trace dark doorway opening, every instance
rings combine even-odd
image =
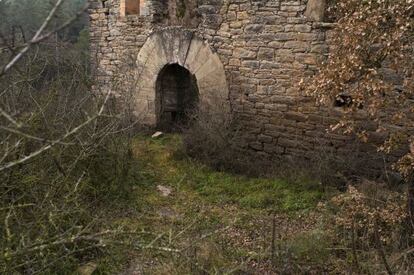
[[[175,131],[179,130],[187,124],[189,117],[194,111],[198,103],[198,90],[196,77],[185,68],[177,64],[172,64],[164,67],[159,74],[156,82],[157,96],[158,128],[165,131]]]

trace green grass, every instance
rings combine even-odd
[[[327,274],[345,270],[353,260],[339,246],[339,250],[332,249],[338,246],[335,235],[325,227],[330,221],[331,213],[315,206],[320,202],[328,200],[331,195],[324,193],[318,182],[310,179],[297,177],[293,180],[284,178],[257,178],[216,171],[189,157],[183,151],[182,141],[179,135],[166,135],[156,140],[142,135],[135,138],[132,149],[138,177],[131,195],[134,199],[130,206],[131,212],[112,217],[108,222],[115,228],[120,227],[130,232],[147,232],[138,236],[138,242],[143,245],[150,244],[155,248],[167,248],[176,249],[181,252],[173,253],[152,249],[137,249],[114,247],[98,264],[97,274],[110,274],[134,266],[134,262],[143,267],[144,272],[150,274]],[[169,197],[163,197],[157,190],[157,185],[169,186],[173,192]]]
[[[145,168],[143,172],[147,181],[151,181],[155,183],[167,185],[178,189],[194,192],[208,202],[218,204],[235,204],[242,208],[265,209],[271,209],[282,212],[302,210],[312,208],[323,198],[322,188],[314,181],[305,179],[301,182],[291,182],[281,179],[253,178],[222,172],[216,172],[196,161],[188,158],[182,153],[180,136],[176,135],[168,135],[156,140],[152,140],[141,136],[136,138],[135,149]]]
[[[140,232],[143,230],[151,234],[140,236],[140,242],[159,247],[167,247],[183,249],[183,254],[166,253],[154,250],[137,251],[113,249],[110,256],[101,261],[99,268],[101,274],[114,272],[111,262],[124,267],[135,260],[152,263],[144,270],[150,274],[213,274],[254,273],[258,270],[251,267],[248,262],[252,260],[258,263],[268,263],[272,232],[272,213],[277,213],[281,219],[278,231],[292,231],[291,221],[314,209],[317,204],[324,196],[320,186],[311,180],[296,181],[274,178],[254,178],[222,172],[218,172],[187,156],[183,151],[180,135],[167,135],[158,139],[141,136],[136,137],[133,143],[133,154],[137,163],[136,168],[139,175],[131,195],[135,198],[135,204],[130,206],[131,213],[114,217],[109,221],[115,228],[119,226],[127,230]],[[306,260],[307,247],[314,249],[317,244],[309,244],[301,239],[293,239],[289,244],[294,254]],[[169,186],[174,191],[169,197],[163,197],[157,190],[157,185]],[[265,264],[264,269],[272,268]],[[300,225],[297,231],[303,231]]]

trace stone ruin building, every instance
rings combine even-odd
[[[384,160],[374,153],[373,145],[352,143],[353,138],[326,132],[327,127],[337,122],[343,111],[341,106],[324,107],[315,105],[314,99],[304,96],[297,87],[302,78],[315,75],[319,62],[327,57],[329,24],[323,22],[325,6],[325,0],[106,0],[90,0],[90,30],[92,54],[96,59],[97,78],[100,87],[114,87],[114,80],[129,74],[133,76],[135,83],[126,88],[132,95],[134,113],[149,125],[156,126],[174,121],[188,109],[196,106],[217,106],[221,109],[228,109],[235,114],[243,129],[240,145],[261,155],[311,159],[318,154],[328,153],[340,157],[358,153],[357,159],[364,160],[365,168],[377,168]],[[375,157],[381,161],[372,161]]]

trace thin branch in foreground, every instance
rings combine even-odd
[[[20,52],[13,57],[12,60],[3,67],[0,72],[0,77],[4,75],[8,71],[25,55],[32,46],[41,42],[48,38],[52,35],[61,30],[69,26],[73,22],[80,17],[89,5],[88,3],[71,18],[67,21],[57,28],[43,35],[43,33],[55,15],[57,11],[62,4],[66,0],[58,0],[41,26],[33,37],[20,51]]]
[[[22,132],[18,130],[6,127],[0,125],[0,129],[1,129],[8,132],[21,136],[25,138],[34,140],[40,142],[47,143],[51,143],[54,141],[52,140],[51,140],[35,136]],[[65,145],[73,145],[76,143],[68,143],[60,142],[60,144]]]
[[[64,0],[58,0],[52,9],[49,13],[47,17],[44,21],[31,40],[17,55],[15,55],[13,59],[7,64],[4,67],[1,71],[0,76],[4,75],[7,71],[13,67],[25,54],[31,47],[33,45],[37,43],[36,40],[40,37],[51,21],[59,8],[62,4]]]
[[[106,104],[109,99],[111,94],[111,90],[109,90],[101,107],[98,113],[73,129],[67,133],[62,137],[56,140],[50,142],[49,144],[42,147],[36,151],[24,157],[14,161],[12,161],[2,166],[0,166],[0,171],[2,171],[13,167],[17,165],[22,164],[35,157],[50,149],[56,145],[62,143],[64,140],[73,135],[96,119],[101,116],[105,108]]]
[[[13,117],[6,112],[0,107],[0,115],[2,115],[4,117],[10,122],[17,128],[21,128],[22,124],[18,122],[14,119],[13,118]]]

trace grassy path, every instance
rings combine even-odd
[[[323,199],[323,193],[318,185],[309,180],[295,183],[277,179],[252,178],[215,171],[187,157],[181,150],[180,137],[175,135],[168,135],[156,140],[138,136],[133,145],[133,152],[138,162],[140,178],[133,191],[135,204],[131,208],[131,212],[114,219],[113,223],[134,230],[152,232],[145,237],[144,242],[154,247],[176,250],[181,252],[168,252],[155,249],[140,251],[120,251],[120,261],[127,265],[124,274],[253,274],[262,273],[269,274],[320,271],[326,260],[323,235],[319,229],[320,223],[320,214],[315,210],[317,203]],[[158,189],[164,189],[172,192],[166,197]]]

